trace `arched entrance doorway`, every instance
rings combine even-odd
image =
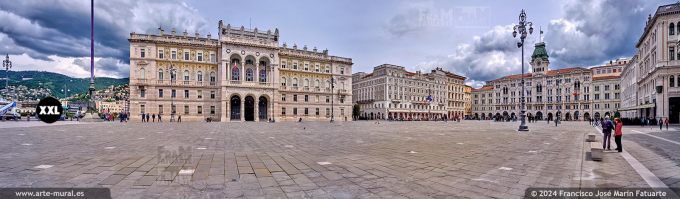
[[[585,114],[584,112],[584,119],[586,120],[590,120],[590,115],[587,111]]]
[[[235,120],[240,121],[241,117],[240,113],[241,107],[241,100],[239,96],[235,95],[231,97],[230,102],[230,109],[231,111],[230,118],[233,122]]]
[[[570,121],[571,119],[571,115],[568,111],[566,114],[565,112],[565,121]]]
[[[553,119],[553,114],[552,113],[548,113],[547,115],[547,119],[550,121],[554,120]]]
[[[573,114],[574,119],[573,117],[574,120],[579,120],[579,111],[575,111],[574,116]]]
[[[512,114],[511,112],[510,119],[515,119],[516,118],[516,114],[513,112]]]
[[[254,99],[252,96],[247,96],[245,97],[244,106],[244,115],[245,121],[254,121],[254,108],[255,104]]]
[[[600,114],[601,113],[597,112],[594,114],[594,118],[596,119],[600,119]]]
[[[542,120],[543,119],[542,115],[543,117],[542,112],[538,111],[537,113],[536,111],[536,119],[538,120]]]
[[[487,115],[487,119],[491,119],[492,117],[492,113],[488,113]]]
[[[258,98],[260,99],[259,100],[258,109],[259,113],[258,113],[260,121],[264,121],[268,120],[267,116],[268,108],[268,102],[266,97],[262,96]]]

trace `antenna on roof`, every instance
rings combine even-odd
[[[252,29],[252,18],[249,18],[249,29]]]

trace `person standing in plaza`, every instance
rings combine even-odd
[[[623,148],[622,147],[622,127],[623,125],[620,119],[616,117],[615,122],[615,142],[617,146],[616,150],[619,152],[622,152]]]
[[[152,114],[151,118],[152,116],[152,122],[155,122],[156,114]]]
[[[609,116],[606,116],[604,121],[601,123],[603,136],[603,150],[610,150],[611,140],[611,134],[614,127],[614,125],[610,119],[609,120]]]
[[[663,120],[664,122],[663,118],[659,118],[658,122],[657,122],[659,125],[660,131],[664,130],[663,129]]]
[[[666,126],[666,130],[668,130],[669,122],[669,118],[666,118],[664,122]]]
[[[146,115],[146,122],[148,123],[150,119],[150,115],[148,112]]]
[[[158,117],[158,122],[162,122],[161,114],[159,112]]]
[[[143,124],[145,121],[145,114],[143,113],[141,114],[142,122]]]
[[[181,123],[181,115],[178,115],[178,117],[177,122],[180,123]],[[160,120],[160,119],[159,118],[159,120]]]

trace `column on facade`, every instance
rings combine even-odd
[[[228,97],[226,89],[223,89],[223,93],[221,102],[221,106],[224,106],[223,110],[222,108],[222,112],[221,121],[224,122],[229,121],[230,117],[229,112],[230,107],[229,103],[230,99],[226,97]],[[224,99],[227,98],[226,100]]]
[[[241,98],[240,104],[241,102],[240,109],[240,119],[241,121],[245,121],[245,96],[242,100]]]
[[[225,72],[223,73],[224,75],[224,79],[222,80],[226,81],[230,81],[231,74],[231,70],[229,66],[231,62],[227,61],[225,66],[224,68]]]
[[[254,110],[254,121],[258,122],[259,120],[259,97],[257,97],[256,99],[255,97]]]
[[[239,70],[239,81],[242,82],[245,80],[245,70],[246,72],[245,60],[242,60],[241,64],[241,68]]]
[[[253,80],[255,82],[259,82],[259,58],[256,58],[255,62],[254,65],[255,63],[255,68]],[[257,102],[257,99],[256,100]]]

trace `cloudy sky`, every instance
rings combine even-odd
[[[267,0],[235,1],[211,0],[95,0],[95,46],[96,76],[129,77],[129,45],[127,40],[130,32],[157,34],[157,28],[161,26],[168,30],[175,28],[180,32],[186,30],[191,34],[196,33],[217,35],[217,24],[220,19],[234,26],[256,27],[261,30],[279,28],[282,42],[330,50],[330,54],[354,58],[353,72],[370,72],[374,66],[385,63],[401,65],[411,70],[429,70],[435,67],[441,67],[468,77],[468,85],[480,86],[484,81],[520,72],[520,51],[516,46],[517,40],[511,36],[512,26],[517,23],[520,10],[526,9],[528,21],[533,22],[536,31],[527,40],[526,57],[533,51],[533,43],[539,41],[539,28],[544,31],[543,39],[546,43],[551,59],[551,68],[597,65],[617,58],[630,56],[635,50],[634,45],[641,33],[648,14],[653,13],[658,6],[675,2],[656,0],[568,0],[556,1],[534,0],[506,1],[499,0],[451,1],[409,0],[341,1],[297,0],[293,1]],[[0,54],[10,54],[14,66],[11,70],[46,70],[77,77],[89,77],[90,7],[89,0],[23,0],[19,1],[0,1]]]

